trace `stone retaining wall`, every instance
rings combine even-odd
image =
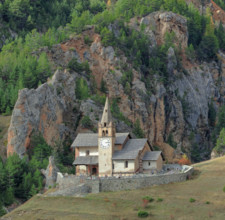
[[[75,188],[83,184],[87,186],[93,194],[94,193],[113,191],[131,190],[149,187],[149,186],[156,185],[166,184],[174,182],[179,182],[186,181],[188,177],[193,173],[193,167],[187,166],[182,166],[182,170],[185,172],[175,173],[170,173],[154,175],[140,175],[128,177],[124,177],[118,178],[114,177],[104,178],[97,178],[93,179],[82,177],[72,175],[64,176],[59,172],[57,178],[57,182],[59,190],[71,189]],[[73,190],[70,191],[73,192]]]
[[[169,184],[167,183],[175,182],[179,182],[186,181],[188,177],[192,174],[193,170],[192,166],[187,171],[183,173],[165,174],[157,175],[142,177],[122,178],[112,179],[101,179],[100,182],[100,191],[106,192],[109,191],[132,190],[134,189],[145,188],[154,185]]]

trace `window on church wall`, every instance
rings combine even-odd
[[[105,136],[105,131],[102,131],[102,136]]]
[[[86,152],[86,156],[89,156],[90,152],[88,149]]]
[[[128,161],[125,161],[125,168],[128,168]]]
[[[151,166],[151,162],[148,162],[148,166]]]
[[[106,127],[106,123],[104,123],[104,127]]]
[[[108,130],[106,130],[106,136],[108,136]]]

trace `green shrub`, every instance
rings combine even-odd
[[[102,78],[101,82],[100,89],[101,92],[106,93],[108,91],[106,83]]]
[[[84,38],[85,45],[86,44],[90,46],[92,42],[92,41],[88,35],[85,35]]]
[[[158,202],[162,202],[164,200],[162,198],[158,198],[157,201]]]
[[[105,95],[101,96],[97,94],[92,96],[91,95],[91,99],[94,101],[98,104],[104,105],[106,98],[106,96]]]
[[[210,204],[210,202],[208,201],[206,201],[206,204]]]
[[[167,142],[169,145],[175,149],[177,148],[177,144],[174,140],[172,133],[170,133],[168,137]]]
[[[86,80],[82,78],[78,78],[77,80],[76,78],[76,85],[75,92],[77,99],[81,100],[85,100],[86,99],[90,96],[89,93],[89,89],[87,83],[87,81]]]
[[[220,132],[219,137],[217,139],[216,145],[214,149],[218,154],[222,153],[225,149],[225,128],[223,128]]]
[[[0,202],[0,217],[6,214],[6,210],[5,210],[1,201]]]
[[[86,73],[90,73],[90,69],[89,65],[87,61],[82,63],[78,62],[77,59],[78,58],[72,58],[69,62],[67,66],[68,68],[72,70],[77,72],[81,72],[85,71]]]
[[[225,192],[225,187],[224,185],[223,192]]]
[[[143,218],[149,217],[147,216],[149,215],[148,212],[144,211],[142,211],[140,210],[138,213],[138,217]]]
[[[137,119],[135,123],[134,122],[133,132],[137,138],[144,138],[145,136],[144,132],[141,128],[140,123],[141,122]]]
[[[85,128],[91,128],[93,125],[91,120],[88,116],[84,116],[81,121],[82,126]]]
[[[190,202],[192,203],[196,201],[194,198],[190,198],[189,201]]]
[[[148,196],[145,196],[141,199],[146,200],[150,202],[153,202],[155,200],[153,198]]]

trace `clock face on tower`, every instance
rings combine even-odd
[[[108,138],[101,138],[100,141],[100,147],[104,149],[106,149],[110,147],[110,139]]]

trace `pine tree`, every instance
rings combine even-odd
[[[139,122],[138,118],[134,124],[133,132],[137,138],[144,138],[145,136],[143,131],[140,126],[140,120]]]
[[[29,192],[29,197],[35,196],[34,195],[37,193],[34,183],[31,187],[30,191]]]
[[[3,192],[4,192],[6,188],[6,172],[4,168],[3,164],[1,160],[1,157],[0,160],[0,195],[2,191]]]
[[[0,199],[0,217],[6,214],[6,210],[4,209],[2,201]]]
[[[225,153],[225,128],[223,128],[220,132],[220,134],[218,138],[217,137],[216,147],[213,149],[218,153],[223,153],[221,152]]]
[[[219,45],[220,49],[225,50],[225,32],[224,28],[222,24],[222,23],[221,21],[217,30],[216,28],[216,35],[219,42]]]
[[[7,184],[8,186],[14,188],[14,187],[18,187],[22,181],[23,177],[24,170],[26,167],[26,161],[25,163],[26,158],[25,157],[22,161],[17,154],[12,154],[14,155],[9,156],[5,165],[6,174],[6,178]]]
[[[79,79],[77,79],[76,82],[76,86],[75,93],[77,98],[81,100],[84,100],[88,98],[89,96],[89,89],[87,83],[87,81],[85,79],[81,78]]]
[[[7,188],[3,195],[4,199],[4,204],[8,206],[9,205],[11,205],[14,201],[14,191],[12,187],[8,187],[10,188]]]
[[[107,91],[107,89],[105,81],[102,79],[101,82],[100,88],[101,92],[106,93]]]
[[[37,82],[40,81],[43,83],[45,82],[50,75],[51,73],[51,71],[48,59],[46,53],[41,53],[41,54],[38,60],[37,69],[37,78],[36,80]]]

